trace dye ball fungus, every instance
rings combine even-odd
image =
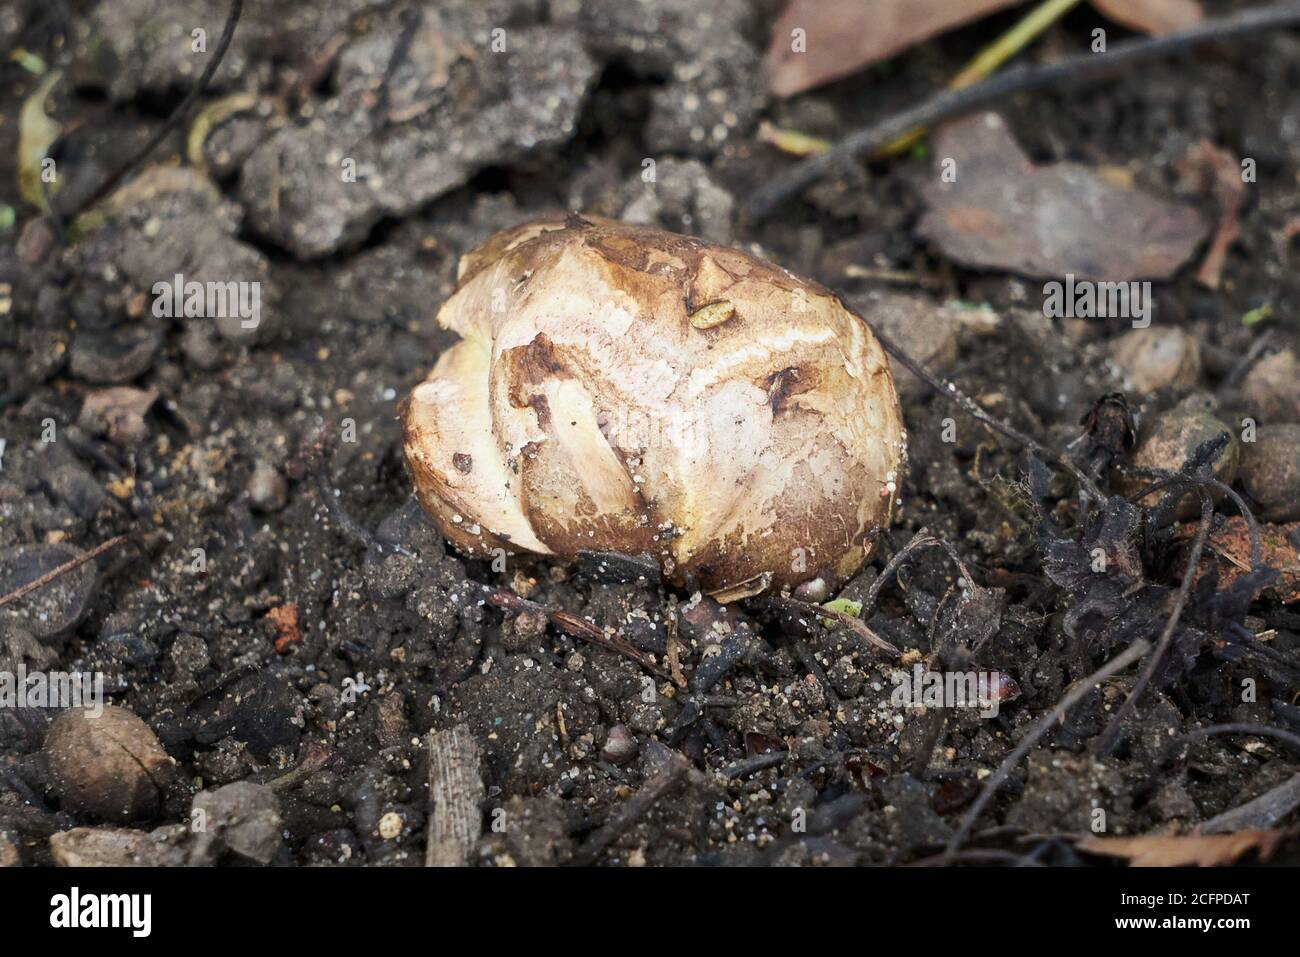
[[[452,544],[474,558],[526,551],[571,560],[586,550],[653,556],[670,582],[727,597],[820,580],[834,586],[856,573],[868,556],[875,531],[890,521],[905,460],[905,434],[889,362],[869,328],[826,289],[743,252],[656,229],[574,215],[536,221],[497,234],[460,261],[457,289],[440,311],[438,321],[461,336],[404,403],[405,452],[419,500]]]

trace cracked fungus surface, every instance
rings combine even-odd
[[[795,585],[820,575],[835,584],[854,574],[868,555],[868,534],[889,519],[903,468],[905,435],[887,357],[865,324],[822,287],[735,249],[651,228],[573,215],[529,223],[497,234],[460,260],[457,290],[439,311],[438,322],[462,336],[410,396],[403,410],[406,454],[419,499],[451,542],[471,556],[489,556],[499,547],[571,558],[584,549],[655,555],[671,582],[714,591],[770,577],[775,586]]]

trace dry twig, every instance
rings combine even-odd
[[[655,663],[650,656],[621,639],[610,638],[596,625],[562,609],[553,609],[524,598],[507,589],[492,589],[487,586],[480,586],[487,591],[486,599],[489,604],[512,612],[527,611],[543,616],[560,630],[571,637],[592,643],[629,658],[659,677],[672,679],[670,675]]]
[[[481,755],[479,747],[468,727],[463,724],[449,729],[430,733],[427,740],[429,798],[431,805],[428,827],[425,865],[431,867],[464,867],[482,829],[481,806],[487,792],[481,776]]]
[[[128,539],[128,535],[120,535],[110,539],[53,569],[30,582],[17,588],[0,598],[0,606],[4,606],[20,599],[105,553]]]
[[[575,855],[574,863],[579,866],[588,866],[595,862],[600,853],[650,811],[656,803],[679,785],[686,777],[690,769],[690,763],[679,753],[674,751],[665,766],[634,795],[621,805],[611,816],[582,846]]]

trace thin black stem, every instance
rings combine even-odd
[[[158,146],[184,121],[194,104],[207,88],[220,65],[230,44],[242,12],[243,0],[232,0],[220,39],[212,57],[204,71],[184,99],[147,143],[109,175],[91,195],[66,214],[67,219],[72,220],[107,196],[132,172],[149,157]],[[51,215],[59,221],[58,215],[51,211]]]
[[[1224,723],[1195,729],[1179,736],[1176,740],[1188,740],[1220,734],[1243,734],[1274,738],[1288,745],[1300,755],[1300,735],[1269,726],[1247,723]]]
[[[942,381],[910,357],[904,350],[876,328],[872,326],[871,331],[886,351],[937,393],[943,395],[967,414],[1042,458],[1052,462],[1073,476],[1079,485],[1081,492],[1097,503],[1103,504],[1107,499],[1091,478],[1065,456],[1046,447],[1009,424],[995,417],[952,383]]]

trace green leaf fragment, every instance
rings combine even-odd
[[[1242,324],[1247,327],[1253,326],[1272,317],[1272,309],[1271,304],[1266,303],[1258,307],[1250,310],[1243,315],[1241,319]]]
[[[859,617],[862,610],[862,603],[851,599],[843,598],[837,598],[823,604],[822,607],[829,611],[854,617]],[[830,628],[837,622],[833,619],[822,619],[822,624]]]
[[[45,186],[52,197],[60,185],[57,178],[47,183],[42,182],[43,166],[49,149],[61,135],[61,125],[46,115],[45,102],[50,92],[61,77],[61,71],[52,72],[25,101],[21,109],[19,118],[18,183],[20,192],[24,199],[43,211],[48,212]]]

